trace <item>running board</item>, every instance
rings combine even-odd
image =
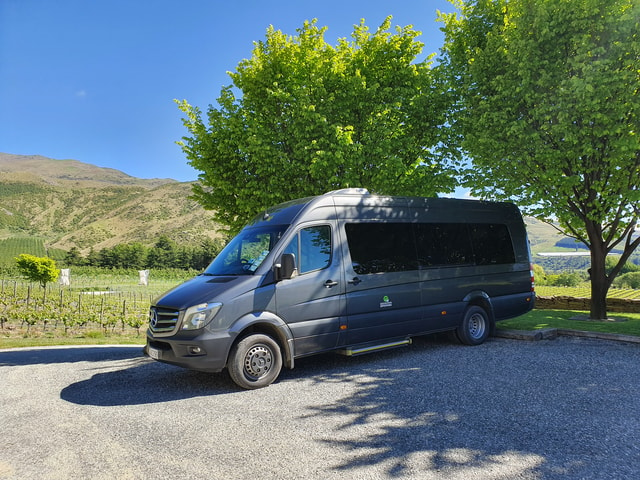
[[[387,343],[375,345],[371,345],[360,347],[342,349],[337,351],[338,354],[349,356],[355,356],[379,351],[389,349],[410,345],[412,342],[411,337],[403,340]]]

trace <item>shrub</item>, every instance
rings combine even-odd
[[[59,271],[56,267],[55,261],[53,259],[46,257],[38,257],[27,254],[20,254],[16,259],[17,266],[21,274],[31,281],[40,283],[43,288],[46,287],[47,283],[56,281],[59,275]]]
[[[622,288],[640,289],[640,272],[629,272],[618,277],[618,281],[616,283]]]
[[[546,285],[553,286],[577,287],[582,281],[582,277],[577,273],[573,272],[574,273],[563,273],[555,275],[547,275],[546,280]]]

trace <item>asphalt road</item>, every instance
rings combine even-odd
[[[301,360],[270,387],[254,391],[239,391],[224,374],[213,375],[193,372],[155,362],[141,355],[141,347],[83,347],[0,351],[0,479],[303,479],[631,479],[640,477],[640,346],[621,343],[564,337],[534,342],[493,338],[479,347],[456,346],[440,338],[420,338],[407,348],[355,358],[326,355]]]

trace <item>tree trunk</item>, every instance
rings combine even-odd
[[[590,316],[590,320],[605,320],[607,317],[607,310],[606,299],[609,287],[608,276],[607,278],[605,262],[607,253],[603,247],[592,243],[591,248],[591,267],[589,271],[591,283],[591,293]]]

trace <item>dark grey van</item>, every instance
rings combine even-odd
[[[520,315],[534,308],[534,288],[527,237],[521,214],[514,204],[453,199],[375,196],[362,189],[346,189],[278,205],[260,214],[229,243],[202,274],[164,294],[151,305],[146,351],[156,360],[196,370],[218,373],[226,367],[232,379],[241,387],[251,389],[270,385],[278,376],[283,365],[293,369],[295,358],[330,351],[353,355],[408,344],[413,336],[450,330],[463,344],[478,345],[488,337],[496,321]]]

